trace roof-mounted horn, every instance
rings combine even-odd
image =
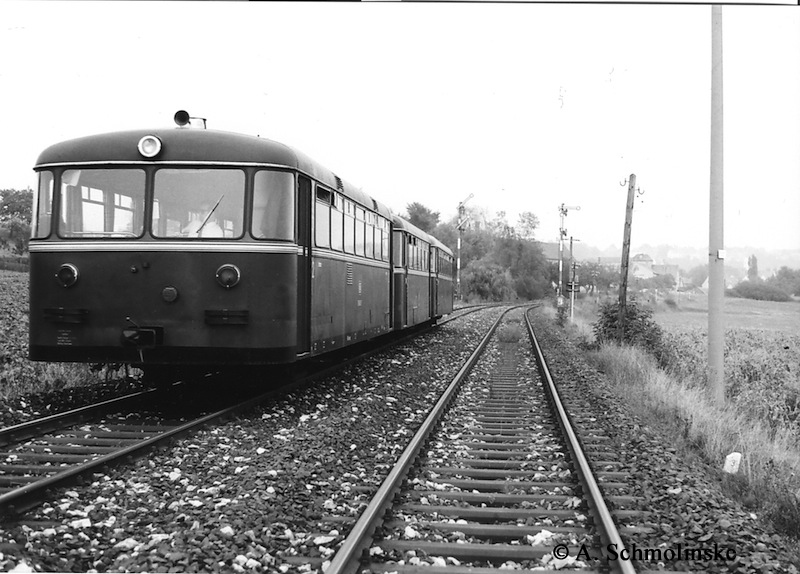
[[[206,127],[206,118],[195,117],[191,117],[189,113],[184,110],[180,110],[174,114],[174,119],[175,123],[180,127],[191,127],[191,120],[201,120],[203,123],[202,127],[205,129]]]

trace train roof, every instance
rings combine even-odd
[[[284,167],[298,170],[363,205],[377,211],[387,218],[391,218],[391,210],[360,189],[341,179],[333,172],[294,148],[265,138],[230,132],[193,128],[158,128],[160,129],[122,131],[93,135],[65,141],[50,146],[39,155],[34,169],[75,164],[111,165],[150,164],[162,165],[179,164],[255,165],[269,167]],[[139,140],[148,135],[158,137],[162,143],[161,151],[154,158],[145,158],[138,150]]]
[[[421,238],[432,245],[452,255],[452,250],[433,236],[422,230],[396,214],[393,214],[393,219],[392,219],[395,229],[399,229]]]
[[[431,243],[436,247],[452,256],[453,254],[452,250],[447,246],[435,237],[430,235],[431,239]]]

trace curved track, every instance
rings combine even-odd
[[[361,571],[380,572],[489,572],[502,566],[525,570],[568,567],[634,572],[630,562],[607,562],[602,551],[608,544],[622,545],[621,537],[597,483],[601,479],[605,493],[625,485],[614,482],[615,472],[593,473],[550,376],[528,318],[517,308],[498,320],[436,404],[327,567],[326,574]],[[616,508],[623,508],[627,500],[622,495],[614,500]],[[491,345],[493,359],[484,359],[484,352]],[[616,519],[625,518],[625,512],[617,512]]]

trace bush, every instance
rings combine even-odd
[[[727,291],[728,296],[768,301],[785,302],[790,300],[790,295],[780,288],[763,282],[758,282],[744,281]]]
[[[660,361],[664,351],[663,331],[653,318],[653,310],[640,305],[635,301],[630,301],[626,304],[625,327],[622,343],[640,347],[651,353]],[[592,326],[598,346],[610,341],[618,341],[619,302],[607,302],[600,305],[598,313],[598,321]]]
[[[471,299],[476,298],[482,301],[490,301],[497,302],[513,300],[514,294],[510,273],[499,265],[484,259],[471,262],[466,269],[462,278],[462,290]]]

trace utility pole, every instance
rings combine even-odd
[[[460,275],[461,269],[461,249],[463,232],[464,228],[469,221],[469,217],[464,217],[465,213],[465,205],[475,194],[470,194],[467,198],[458,204],[458,217],[457,228],[459,233],[457,241],[457,266],[456,289],[456,296],[458,300],[462,300],[461,285]]]
[[[567,231],[564,227],[564,219],[567,215],[570,209],[578,211],[580,210],[580,206],[567,206],[562,203],[559,207],[560,219],[559,242],[559,261],[558,276],[557,299],[557,307],[563,307],[564,303],[563,295],[563,241],[567,234]]]
[[[723,198],[724,193],[723,154],[723,70],[722,9],[720,5],[712,5],[712,50],[710,172],[709,234],[708,349],[708,379],[712,395],[717,405],[722,406],[724,402],[724,269]]]
[[[626,207],[626,212],[623,241],[623,247],[621,265],[621,277],[619,293],[619,310],[617,332],[617,337],[620,343],[623,341],[625,325],[627,296],[627,287],[631,234],[632,216],[634,206],[636,175],[632,173],[629,178],[629,183]]]
[[[570,236],[570,260],[572,271],[570,289],[570,322],[572,322],[574,317],[575,295],[577,284],[577,278],[576,269],[578,266],[574,259],[573,252],[573,241],[581,241]]]

